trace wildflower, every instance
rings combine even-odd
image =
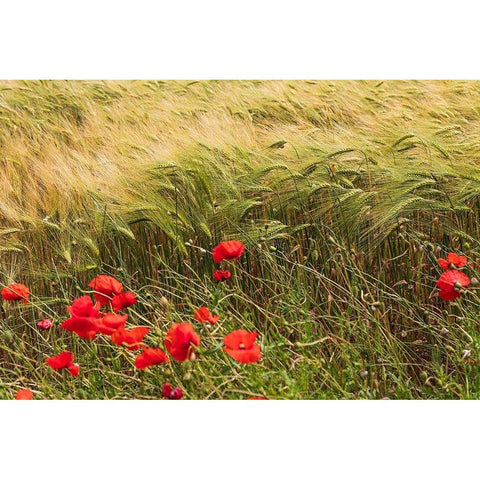
[[[268,400],[267,398],[263,396],[258,396],[260,397],[248,397],[247,400]]]
[[[216,263],[220,263],[221,261],[226,259],[229,260],[234,259],[236,262],[240,256],[244,253],[244,246],[242,242],[234,240],[222,242],[213,249],[213,259]]]
[[[118,328],[123,328],[128,318],[128,315],[120,315],[113,313],[107,313],[96,321],[96,326],[99,333],[106,335],[112,335]]]
[[[164,363],[168,363],[169,360],[165,352],[160,349],[156,348],[145,348],[143,352],[136,357],[135,362],[135,367],[138,369],[144,369],[154,365]]]
[[[83,296],[78,298],[73,302],[71,306],[66,307],[68,311],[72,317],[88,317],[97,318],[100,309],[100,305],[93,305],[92,299],[88,296]]]
[[[7,301],[17,301],[21,300],[23,303],[28,304],[29,297],[30,291],[28,287],[24,285],[19,283],[14,283],[16,284],[11,284],[7,286],[1,290],[1,296]]]
[[[194,316],[199,322],[204,323],[208,322],[209,323],[213,325],[218,321],[219,317],[218,315],[212,315],[207,307],[203,306],[204,307],[200,307],[195,313]]]
[[[165,383],[163,386],[162,391],[163,397],[168,399],[177,400],[181,399],[183,396],[183,392],[180,387],[172,388],[172,387],[170,383]]]
[[[123,285],[114,278],[110,276],[106,275],[99,275],[87,285],[95,291],[94,295],[96,300],[102,305],[106,305],[111,301],[113,296],[118,295],[123,291]]]
[[[60,327],[73,332],[87,340],[92,340],[98,334],[98,326],[96,320],[99,316],[99,305],[93,305],[92,299],[88,296],[82,296],[75,300],[71,306],[67,306],[67,309],[72,316],[61,324]]]
[[[33,398],[33,393],[31,390],[27,389],[20,389],[16,394],[15,399],[18,400],[32,400]]]
[[[217,270],[213,273],[213,277],[219,282],[221,282],[225,281],[231,277],[231,272],[227,270]]]
[[[254,363],[259,361],[261,357],[260,345],[254,343],[259,334],[253,332],[248,332],[245,330],[236,330],[225,336],[224,341],[225,346],[223,349],[228,355],[238,362],[243,363]]]
[[[38,322],[37,325],[41,330],[46,330],[50,329],[53,325],[53,320],[51,319],[45,319],[43,320]]]
[[[448,270],[442,274],[436,285],[440,290],[439,295],[442,299],[447,301],[451,300],[455,300],[461,296],[461,290],[466,287],[470,284],[470,279],[463,273],[459,271],[455,270]]]
[[[185,361],[194,358],[194,347],[200,345],[200,338],[194,329],[192,324],[184,322],[185,323],[173,324],[169,330],[164,341],[165,347],[173,358],[178,361]]]
[[[467,258],[464,256],[460,256],[454,253],[449,253],[446,260],[442,258],[438,259],[440,265],[442,269],[447,270],[450,268],[454,267],[459,268],[463,268],[467,263]]]
[[[68,351],[63,351],[56,356],[50,357],[46,359],[46,363],[54,369],[59,370],[67,368],[72,376],[77,376],[79,372],[79,368],[78,364],[73,364],[74,354]]]
[[[71,375],[71,376],[75,377],[78,376],[79,372],[79,365],[75,363],[73,363],[69,365],[67,367]]]
[[[60,326],[62,328],[75,333],[82,338],[89,340],[93,340],[98,332],[98,328],[96,323],[94,319],[89,317],[80,317],[76,318],[70,318],[64,321]]]
[[[137,303],[137,299],[134,293],[130,292],[124,292],[114,296],[111,302],[114,311],[117,312],[121,310],[131,306]]]
[[[142,348],[142,343],[143,338],[147,335],[151,328],[145,327],[135,327],[129,330],[122,327],[120,327],[112,333],[111,338],[114,344],[120,346],[125,344],[129,350],[137,350]]]

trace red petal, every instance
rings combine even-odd
[[[74,356],[71,352],[67,351],[62,351],[61,353],[56,356],[50,357],[46,359],[47,364],[53,368],[56,369],[61,369],[66,367],[72,363],[74,358]]]
[[[226,353],[235,360],[240,363],[246,363],[246,364],[258,362],[261,358],[260,346],[255,344],[251,348],[247,349],[236,349],[222,348]]]
[[[17,400],[29,400],[33,399],[33,393],[28,389],[22,389],[17,392],[15,398]]]
[[[62,328],[75,333],[81,337],[87,340],[91,340],[95,337],[98,332],[97,324],[92,318],[88,317],[76,317],[65,320],[60,326]]]
[[[135,367],[138,369],[144,369],[157,364],[164,363],[168,363],[169,360],[165,353],[161,349],[151,348],[147,348],[140,354],[136,357],[135,362]]]

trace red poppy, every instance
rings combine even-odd
[[[97,324],[96,319],[100,317],[99,313],[100,305],[93,305],[92,299],[88,296],[82,296],[75,300],[72,305],[66,307],[72,317],[64,321],[60,326],[60,327],[73,332],[85,339],[92,340],[97,334],[99,330]]]
[[[95,291],[94,295],[96,300],[102,305],[106,305],[111,301],[113,296],[118,295],[123,291],[123,285],[113,277],[106,275],[99,275],[87,285]]]
[[[47,364],[54,369],[59,370],[67,368],[72,376],[77,376],[79,372],[79,366],[73,363],[74,356],[72,352],[67,351],[63,351],[56,356],[50,357],[45,360]]]
[[[131,306],[137,303],[137,299],[134,293],[130,292],[124,292],[114,296],[112,300],[112,306],[114,311],[117,312],[121,310]]]
[[[15,399],[18,400],[32,400],[33,398],[33,392],[28,389],[20,389],[16,394]]]
[[[165,352],[160,349],[156,348],[145,348],[143,352],[136,357],[135,362],[135,367],[138,369],[144,369],[157,364],[166,363],[170,362]]]
[[[245,330],[236,330],[225,336],[224,341],[225,346],[223,349],[228,355],[238,362],[243,363],[254,363],[260,361],[261,355],[260,346],[254,343],[258,335],[256,332],[248,332]]]
[[[183,396],[183,392],[180,387],[173,388],[170,383],[165,383],[163,386],[162,391],[163,397],[168,399],[177,400],[181,399]]]
[[[447,270],[452,267],[461,268],[463,268],[467,263],[467,257],[463,256],[460,256],[454,253],[449,253],[446,260],[442,258],[438,259],[440,265],[442,269]]]
[[[71,364],[67,366],[68,369],[70,374],[74,377],[78,376],[80,368],[78,364],[74,363]]]
[[[128,315],[119,315],[111,312],[106,314],[100,318],[96,322],[96,326],[99,333],[107,335],[112,335],[118,328],[123,328],[125,324],[128,319]]]
[[[269,400],[266,397],[262,396],[258,397],[250,397],[246,399],[248,400]]]
[[[470,284],[470,280],[468,276],[461,272],[457,270],[448,270],[442,274],[436,285],[440,289],[439,296],[446,301],[453,300],[461,296],[461,289],[468,286]]]
[[[234,259],[236,262],[240,256],[244,253],[244,246],[242,242],[234,240],[222,242],[213,249],[213,259],[216,263],[220,263],[221,261],[227,259],[227,260]]]
[[[174,359],[178,361],[185,361],[192,358],[194,347],[199,345],[200,341],[200,338],[194,329],[193,325],[189,323],[180,323],[178,324],[173,324],[171,328],[168,331],[164,343],[167,350]]]
[[[64,321],[60,326],[62,328],[75,333],[86,340],[90,340],[94,339],[98,332],[98,327],[96,322],[94,318],[88,317],[74,317]]]
[[[53,320],[51,319],[45,319],[43,320],[38,322],[37,325],[41,330],[46,330],[50,329],[53,325]]]
[[[83,296],[78,298],[73,302],[71,306],[66,307],[68,311],[72,317],[87,317],[98,318],[98,315],[100,308],[99,304],[94,305],[91,297],[87,296]]]
[[[5,287],[1,290],[1,294],[3,298],[7,301],[16,301],[20,300],[24,302],[22,303],[28,304],[29,294],[30,296],[30,291],[28,287],[19,283],[11,284]]]
[[[142,348],[142,340],[147,334],[151,329],[147,327],[135,327],[129,330],[122,327],[114,331],[111,337],[112,340],[115,345],[121,346],[125,344],[129,350],[137,350]]]
[[[219,317],[218,315],[212,315],[208,309],[208,308],[204,306],[202,307],[201,307],[196,311],[194,315],[195,319],[202,323],[206,323],[207,322],[213,325],[214,324],[218,321]]]
[[[231,277],[231,272],[227,270],[217,270],[213,273],[213,277],[219,282],[221,282],[225,281]]]

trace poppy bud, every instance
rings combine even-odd
[[[474,286],[478,285],[479,283],[478,279],[475,278],[477,277],[473,277],[471,280],[471,284]]]
[[[189,358],[190,361],[195,361],[197,357],[196,356],[195,352],[193,351],[192,351]]]
[[[360,376],[363,378],[366,378],[368,375],[368,371],[366,370],[364,370],[360,372]]]
[[[159,301],[161,307],[165,310],[169,307],[169,303],[166,297],[162,296]]]

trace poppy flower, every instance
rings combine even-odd
[[[124,292],[114,296],[111,302],[114,311],[117,312],[121,310],[131,306],[137,303],[137,299],[134,293],[130,292]]]
[[[242,242],[235,240],[228,241],[222,242],[214,248],[212,253],[213,259],[216,263],[220,263],[223,260],[229,260],[234,259],[236,262],[240,256],[244,253],[244,245]]]
[[[208,309],[208,308],[204,306],[202,307],[201,307],[196,311],[194,315],[195,319],[202,323],[206,323],[207,322],[213,325],[214,324],[218,321],[219,317],[218,315],[212,315]]]
[[[111,301],[113,296],[118,295],[123,291],[123,285],[113,277],[106,275],[99,275],[87,285],[95,291],[94,296],[97,301],[102,305],[107,305]]]
[[[247,400],[269,400],[266,397],[262,396],[258,397],[248,397]]]
[[[453,266],[453,267],[460,268],[464,268],[467,263],[467,257],[463,256],[460,256],[454,253],[449,253],[446,260],[442,258],[438,259],[440,265],[442,269],[447,270]]]
[[[71,306],[66,307],[68,311],[72,317],[88,317],[97,318],[100,309],[100,305],[94,305],[91,297],[87,296],[83,296],[78,298],[73,302]]]
[[[173,358],[178,361],[185,361],[192,358],[194,347],[200,345],[200,338],[197,333],[196,333],[192,324],[184,322],[185,323],[173,324],[172,326],[168,331],[164,343],[165,347]]]
[[[183,392],[180,387],[173,388],[170,383],[165,383],[163,386],[162,391],[163,397],[168,399],[177,400],[181,399],[183,396]]]
[[[74,356],[72,352],[67,351],[63,351],[56,356],[50,357],[45,360],[47,364],[54,369],[59,370],[67,368],[72,376],[77,376],[79,372],[79,366],[73,363]]]
[[[126,345],[129,350],[137,350],[142,348],[142,340],[147,334],[151,329],[147,327],[135,327],[129,330],[122,327],[120,327],[112,333],[111,338],[114,344],[118,346]]]
[[[217,270],[213,273],[213,277],[219,282],[221,282],[225,281],[231,277],[231,272],[227,270]]]
[[[18,400],[32,400],[33,398],[33,393],[31,390],[27,389],[20,389],[16,394],[15,399]]]
[[[70,374],[74,377],[78,376],[80,368],[78,364],[74,363],[71,364],[67,366],[68,369]]]
[[[468,276],[461,272],[457,270],[448,270],[442,274],[438,281],[436,285],[440,289],[439,296],[446,301],[453,300],[461,296],[460,290],[470,284],[470,280]]]
[[[144,369],[157,364],[166,363],[170,362],[165,352],[160,349],[156,348],[145,348],[143,352],[136,357],[135,362],[135,367],[138,369]]]
[[[118,328],[123,328],[125,324],[128,319],[128,315],[118,315],[114,313],[107,313],[96,321],[96,327],[99,333],[106,335],[112,335]]]
[[[30,296],[30,291],[28,287],[24,285],[19,283],[14,283],[16,284],[11,284],[5,287],[1,291],[1,296],[7,301],[17,301],[21,300],[23,303],[28,304],[29,294]]]
[[[100,305],[93,305],[92,299],[88,296],[82,296],[75,300],[72,305],[66,307],[72,317],[64,321],[60,326],[60,327],[73,332],[87,340],[92,340],[97,334],[99,330],[97,324],[96,319],[100,317],[99,313]]]
[[[53,320],[51,319],[45,319],[43,320],[38,322],[37,325],[41,330],[46,330],[50,329],[53,325]]]
[[[254,363],[259,361],[261,357],[260,346],[254,343],[258,335],[256,332],[248,332],[245,330],[236,330],[225,336],[224,341],[225,346],[223,349],[228,355],[238,362],[243,363]]]
[[[82,338],[89,340],[94,339],[98,332],[98,327],[96,322],[94,318],[88,317],[74,317],[63,321],[60,327],[64,329],[75,333]]]

